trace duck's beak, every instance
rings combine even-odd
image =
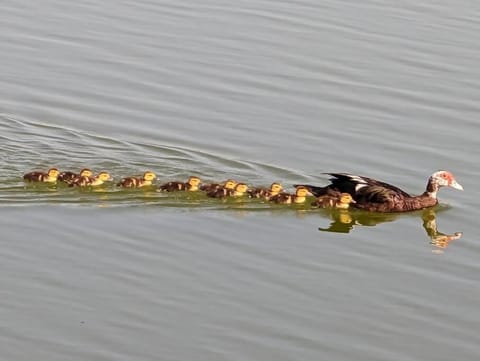
[[[353,198],[351,201],[352,205],[353,204],[357,203]]]
[[[460,185],[456,180],[452,180],[449,185],[449,186],[458,190],[462,190],[463,192],[463,186]]]

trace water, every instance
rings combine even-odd
[[[3,1],[0,25],[0,166],[1,289],[0,306],[2,357],[9,360],[47,359],[52,360],[272,360],[477,360],[479,352],[478,271],[477,209],[479,84],[478,42],[480,6],[470,2],[431,1],[402,3],[325,1],[320,4],[309,0],[294,4],[274,1],[204,2],[117,2]],[[326,184],[328,171],[355,172],[393,183],[412,193],[423,192],[427,177],[437,169],[450,169],[466,191],[440,190],[440,205],[432,212],[375,216],[359,212],[342,213],[299,207],[276,206],[256,200],[211,200],[200,194],[162,194],[151,191],[121,191],[109,185],[93,192],[63,187],[26,187],[21,179],[24,172],[51,167],[76,170],[90,166],[94,171],[109,170],[115,178],[155,170],[161,182],[196,175],[209,182],[232,178],[259,186],[280,180],[290,191],[294,183]],[[442,234],[453,236],[462,231],[461,237],[448,243]]]

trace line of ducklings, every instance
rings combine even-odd
[[[312,196],[309,190],[302,186],[297,187],[294,194],[285,192],[282,185],[276,181],[268,188],[251,188],[245,183],[237,183],[234,179],[229,179],[221,183],[214,183],[206,184],[202,183],[199,177],[191,176],[186,182],[178,181],[172,181],[159,185],[156,190],[158,192],[193,191],[204,191],[208,197],[218,198],[237,197],[246,196],[265,200],[280,204],[302,204],[306,202],[308,196]],[[61,172],[56,168],[51,168],[46,172],[28,172],[23,177],[25,182],[55,183],[62,182],[71,187],[95,187],[114,180],[108,172],[102,171],[96,175],[88,168],[83,169],[78,173],[69,171]],[[332,191],[317,198],[311,205],[320,208],[327,208],[348,209],[350,204],[355,202],[350,194]],[[153,171],[147,171],[140,177],[124,177],[115,186],[126,188],[138,188],[152,186],[157,177]]]

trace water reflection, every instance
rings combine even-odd
[[[320,231],[344,233],[348,233],[356,226],[375,226],[381,223],[395,221],[401,214],[388,214],[363,212],[359,212],[347,210],[333,210],[328,213],[332,221],[327,228],[319,228]],[[439,231],[438,228],[436,218],[436,211],[433,209],[427,209],[420,213],[423,228],[424,228],[429,239],[429,243],[439,249],[445,249],[453,241],[462,237],[463,232],[455,232],[451,234],[447,234]]]

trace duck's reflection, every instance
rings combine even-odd
[[[344,233],[348,233],[356,226],[374,226],[381,223],[394,221],[394,220],[401,215],[397,214],[371,213],[367,212],[353,212],[349,210],[333,210],[328,213],[332,221],[327,228],[319,228],[320,231]],[[423,226],[430,240],[430,244],[440,249],[444,249],[448,246],[450,242],[461,238],[463,232],[456,232],[452,234],[448,234],[440,232],[437,227],[436,216],[436,211],[433,209],[428,209],[421,212],[421,218],[423,222]]]

